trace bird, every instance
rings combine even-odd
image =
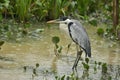
[[[75,70],[73,69],[77,70],[77,66],[80,59],[83,51],[85,52],[85,56],[87,57],[91,57],[91,46],[89,38],[87,33],[85,29],[79,21],[75,19],[71,19],[65,16],[60,17],[59,19],[53,20],[48,21],[47,23],[54,23],[65,24],[68,30],[69,31],[67,31],[69,35],[73,41],[76,45],[77,52],[77,56],[73,66],[72,69]]]

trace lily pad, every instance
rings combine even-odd
[[[55,44],[59,43],[60,39],[59,37],[55,36],[53,37],[52,38],[52,42]]]

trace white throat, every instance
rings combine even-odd
[[[67,25],[71,22],[73,22],[69,19],[67,19],[64,21],[68,24]]]

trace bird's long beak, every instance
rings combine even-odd
[[[51,20],[46,23],[60,23],[60,20],[58,19],[54,20]]]
[[[57,20],[51,20],[46,23],[65,23],[65,21],[61,21],[60,19],[55,19]]]

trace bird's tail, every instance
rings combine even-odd
[[[91,49],[87,50],[85,50],[86,56],[87,58],[87,56],[90,57],[91,57]]]
[[[85,54],[86,57],[91,57],[91,48],[85,49],[86,48],[82,48],[85,52],[86,56]]]

